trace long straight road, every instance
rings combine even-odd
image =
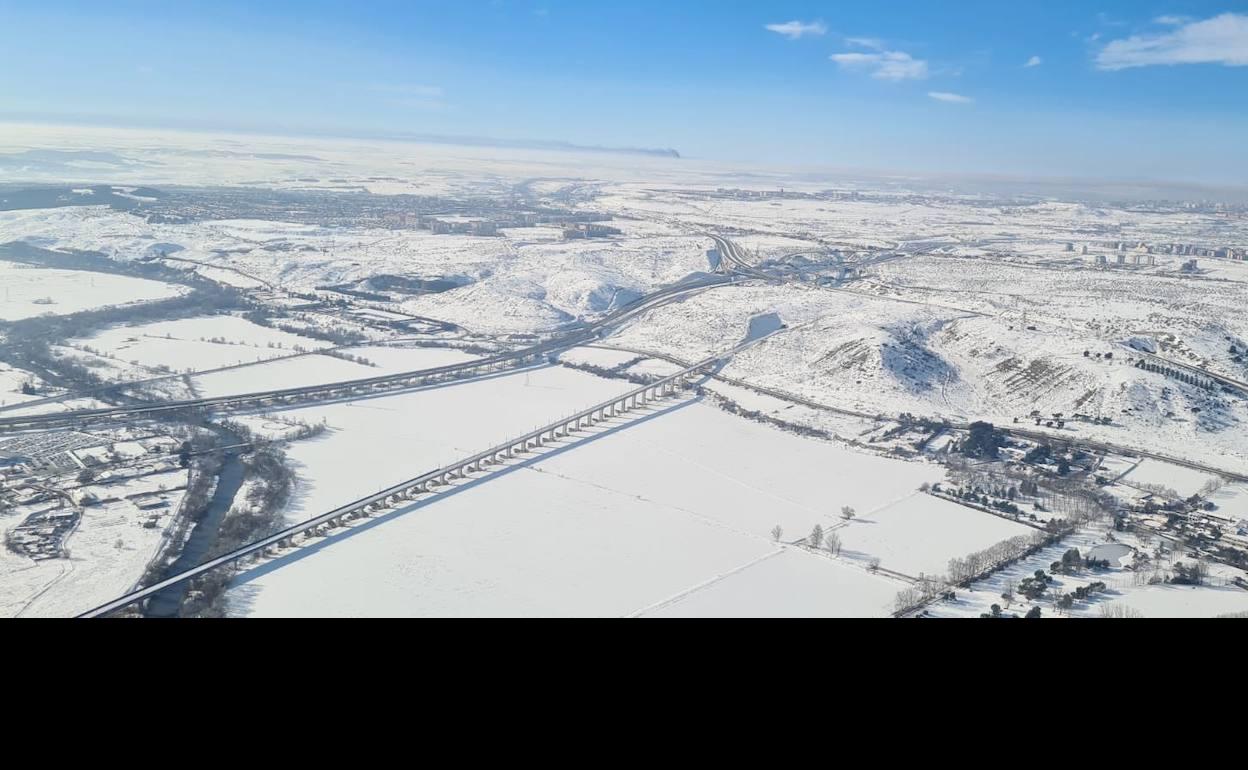
[[[686,296],[733,283],[737,280],[731,276],[704,276],[661,289],[551,341],[490,357],[448,366],[356,380],[219,397],[173,401],[57,413],[0,418],[0,432],[78,427],[93,422],[153,418],[195,410],[238,410],[268,408],[321,401],[368,397],[413,389],[468,376],[477,376],[537,363],[550,354],[597,339],[604,331],[637,315]]]
[[[350,520],[408,504],[418,497],[432,494],[474,473],[487,473],[511,459],[545,445],[571,439],[577,433],[596,424],[612,420],[682,394],[694,379],[710,374],[740,352],[785,330],[781,329],[742,343],[723,353],[687,367],[676,373],[476,454],[312,518],[179,573],[145,588],[133,592],[80,615],[84,618],[104,617],[157,595],[207,572],[231,565],[252,556],[261,556],[270,549],[292,546],[296,536],[320,533],[342,526]]]

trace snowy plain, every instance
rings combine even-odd
[[[182,288],[160,282],[102,273],[42,268],[8,262],[0,261],[0,321],[15,321],[47,314],[61,315],[113,306],[119,306],[175,297],[183,293]]]

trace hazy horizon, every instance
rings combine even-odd
[[[1248,179],[1248,155],[1240,149],[1248,124],[1244,103],[1227,95],[1248,91],[1248,17],[1233,3],[1177,0],[1146,9],[1125,0],[1110,0],[1093,11],[1076,2],[1051,2],[1040,8],[974,1],[936,7],[912,0],[854,6],[805,1],[727,8],[709,2],[601,4],[508,1],[395,3],[382,0],[349,10],[327,2],[272,2],[258,8],[237,2],[160,5],[134,0],[98,5],[71,0],[53,9],[0,0],[6,21],[0,39],[9,57],[24,63],[0,73],[1,119],[28,119],[307,135],[486,137],[502,142],[552,141],[591,147],[673,148],[688,157],[735,163],[884,170],[898,173],[1166,181],[1222,186]]]
[[[1211,184],[1165,179],[983,173],[822,165],[795,166],[790,164],[737,162],[686,155],[677,148],[617,147],[579,145],[556,138],[505,139],[479,136],[412,136],[341,132],[283,133],[238,127],[202,128],[84,121],[58,124],[35,120],[0,120],[0,124],[27,130],[54,129],[61,131],[168,132],[187,139],[214,137],[242,137],[260,141],[306,142],[313,149],[317,142],[381,142],[401,145],[545,152],[576,155],[589,154],[668,161],[674,164],[672,171],[706,164],[739,182],[755,177],[758,185],[776,187],[798,184],[851,186],[855,183],[874,185],[887,184],[922,192],[953,192],[970,195],[1034,197],[1047,199],[1119,201],[1146,200],[1248,202],[1248,185]],[[14,157],[18,145],[27,148],[24,152],[60,149],[70,153],[119,148],[82,135],[75,145],[58,145],[58,139],[42,145],[17,143],[7,148],[0,141],[0,163]],[[12,176],[16,163],[10,160],[6,172],[11,183],[109,183],[108,174],[93,176],[91,171],[52,178],[45,175]],[[680,151],[679,159],[663,155],[666,150]],[[570,170],[562,176],[575,176]]]

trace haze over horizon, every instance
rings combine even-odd
[[[1073,1],[1011,8],[977,0],[950,7],[909,0],[849,7],[823,2],[792,2],[725,9],[712,2],[597,4],[566,2],[375,2],[350,10],[330,2],[273,2],[254,9],[241,2],[160,4],[136,0],[99,5],[71,0],[50,8],[0,0],[0,44],[21,66],[0,73],[1,119],[359,136],[486,137],[504,142],[562,142],[585,147],[677,149],[682,155],[729,162],[866,169],[911,173],[1172,181],[1210,185],[1241,185],[1248,173],[1241,137],[1248,134],[1248,106],[1228,95],[1248,91],[1248,14],[1233,1],[1174,0],[1157,6],[1110,0],[1093,10]]]

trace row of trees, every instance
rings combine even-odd
[[[1067,610],[1072,609],[1076,601],[1084,601],[1099,593],[1101,593],[1107,590],[1107,585],[1103,582],[1098,581],[1085,586],[1076,587],[1074,592],[1064,594],[1057,600],[1056,605],[1059,610]]]
[[[799,543],[812,550],[819,551],[824,551],[835,557],[839,557],[842,549],[842,541],[836,533],[825,530],[821,524],[816,524],[809,535]],[[784,530],[780,525],[776,525],[771,531],[772,539],[778,543],[783,539]]]
[[[1149,359],[1142,359],[1136,362],[1136,368],[1166,376],[1192,386],[1211,391],[1216,389],[1216,385],[1213,381],[1185,370],[1165,366]]]
[[[900,591],[895,600],[895,609],[899,614],[911,611],[940,598],[953,598],[952,586],[964,583],[1003,568],[1055,542],[1059,536],[1044,532],[1036,531],[1026,535],[1016,536],[986,549],[971,554],[964,558],[950,559],[947,576],[930,576],[920,575],[918,585]],[[1003,598],[1010,602],[1015,589],[1008,583]],[[1044,574],[1042,569],[1036,574]],[[1030,583],[1023,590],[1029,589]]]
[[[1019,535],[962,558],[951,559],[948,566],[948,575],[952,583],[959,584],[996,570],[1036,551],[1053,542],[1055,536],[1046,532],[1035,531],[1025,535]]]

